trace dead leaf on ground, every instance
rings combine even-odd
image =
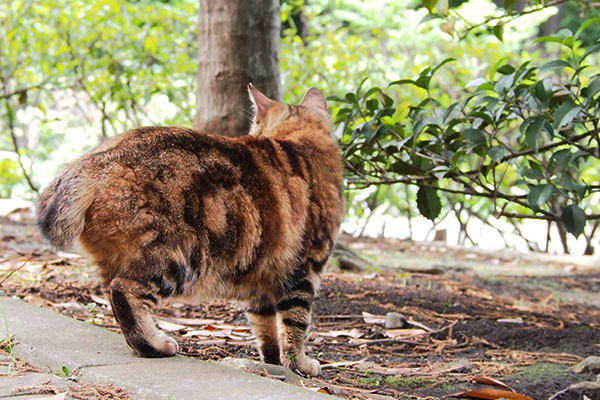
[[[434,332],[435,330],[423,324],[413,320],[407,320],[407,322],[408,324],[413,326],[424,330],[428,332]]]
[[[331,395],[333,395],[332,391],[327,387],[326,386],[317,390],[317,392],[326,394]]]
[[[364,322],[370,324],[383,324],[387,321],[385,316],[378,315],[374,315],[363,311],[362,314]]]
[[[105,306],[110,307],[110,303],[104,298],[96,295],[94,294],[90,294],[90,296],[95,303],[100,304]]]
[[[504,383],[498,380],[489,377],[483,376],[476,376],[471,378],[471,381],[492,386],[496,386],[503,387],[510,390],[514,393],[514,391],[511,387]]]
[[[445,396],[445,398],[450,397],[469,398],[491,400],[501,399],[518,400],[534,400],[527,396],[517,393],[503,390],[493,389],[485,388],[487,389],[481,389],[453,394]]]
[[[401,338],[408,338],[422,335],[427,334],[427,331],[426,331],[422,329],[390,329],[385,331],[385,335],[389,337],[394,339]]]
[[[182,324],[188,326],[200,326],[211,325],[215,324],[216,325],[223,324],[224,320],[209,319],[199,318],[169,318],[168,321],[173,323]]]
[[[161,319],[156,319],[156,323],[159,328],[165,331],[170,332],[175,332],[188,329],[188,328],[184,325],[174,323]]]
[[[346,367],[350,366],[361,365],[365,362],[366,358],[361,360],[355,361],[349,361],[331,362],[324,360],[318,359],[321,364],[321,369],[332,369],[340,367]]]
[[[352,338],[357,339],[363,336],[364,334],[354,327],[352,330],[343,330],[324,332],[319,332],[319,334],[323,336],[334,337],[348,337]]]

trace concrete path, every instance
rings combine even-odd
[[[191,399],[234,400],[271,399],[301,400],[336,399],[333,397],[217,364],[179,356],[161,359],[144,359],[135,355],[126,344],[123,337],[99,327],[84,323],[48,310],[42,309],[13,298],[0,297],[0,340],[5,340],[9,334],[14,336],[16,356],[51,374],[65,367],[74,372],[82,383],[95,384],[112,384],[127,390],[134,399],[155,400],[184,400]],[[0,377],[0,398],[7,398],[11,383],[8,377]]]

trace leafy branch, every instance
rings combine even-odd
[[[589,197],[599,189],[585,181],[586,168],[600,165],[599,129],[600,121],[600,74],[582,77],[587,56],[600,49],[598,45],[587,49],[579,48],[578,35],[581,29],[576,34],[561,32],[560,36],[542,38],[543,41],[558,43],[569,50],[564,59],[551,60],[540,66],[533,66],[527,61],[517,66],[508,64],[496,65],[490,79],[477,78],[465,86],[459,100],[447,106],[434,95],[433,76],[444,65],[453,61],[449,58],[436,66],[425,68],[415,79],[402,79],[392,82],[384,89],[377,87],[364,89],[364,80],[355,92],[329,97],[340,104],[335,119],[345,131],[341,141],[350,187],[361,188],[376,185],[409,184],[419,186],[417,206],[424,216],[433,220],[438,217],[441,207],[437,191],[467,197],[488,198],[493,205],[492,214],[497,217],[546,220],[559,224],[559,228],[578,236],[583,232],[587,221],[600,219],[600,214],[592,212]],[[423,90],[426,96],[423,100],[408,107],[397,106],[393,99],[395,87],[410,85]],[[547,75],[551,72],[555,74],[551,80]]]

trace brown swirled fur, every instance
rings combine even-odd
[[[131,130],[105,143],[67,166],[43,192],[38,206],[38,224],[45,236],[58,247],[67,247],[76,239],[97,264],[116,317],[130,346],[144,357],[172,356],[177,350],[177,342],[156,328],[150,312],[164,299],[176,297],[193,298],[226,298],[246,303],[249,318],[256,334],[261,355],[266,362],[293,366],[306,374],[315,375],[319,372],[318,362],[305,356],[303,345],[319,275],[330,255],[343,214],[342,167],[338,147],[331,135],[331,121],[323,95],[316,89],[309,90],[300,105],[285,105],[272,101],[251,86],[250,91],[256,107],[256,115],[250,136],[231,138],[207,134],[191,129],[171,127],[147,127]]]

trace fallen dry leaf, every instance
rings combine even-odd
[[[363,311],[362,314],[364,322],[370,324],[384,324],[386,320],[386,316],[374,315]]]
[[[497,322],[502,323],[522,324],[524,323],[523,319],[520,317],[516,317],[518,318],[503,318],[497,319]]]
[[[429,332],[434,332],[435,330],[425,325],[413,320],[407,320],[407,323],[410,325],[417,327]]]
[[[156,319],[157,326],[163,330],[169,332],[175,332],[187,329],[188,328],[184,325],[178,324],[167,321],[163,319]]]
[[[481,389],[448,395],[444,397],[448,397],[471,398],[477,399],[494,400],[500,399],[519,400],[534,400],[527,396],[517,393],[503,390],[493,389],[485,388],[487,389]]]
[[[100,304],[105,306],[110,307],[110,303],[104,298],[96,295],[95,294],[91,294],[90,296],[95,303]]]
[[[169,322],[181,324],[189,326],[202,326],[215,324],[216,325],[225,323],[223,320],[208,319],[198,318],[168,318]]]
[[[503,387],[510,390],[514,392],[514,391],[511,387],[504,383],[495,379],[489,377],[483,376],[476,376],[472,378],[471,377],[471,381],[475,382],[492,386],[496,386]]]
[[[347,361],[333,362],[333,363],[325,361],[323,364],[322,360],[318,360],[321,364],[321,369],[332,369],[340,367],[345,367],[350,366],[361,365],[365,362],[366,358],[361,360],[355,361]]]
[[[333,394],[329,388],[327,387],[323,387],[319,389],[318,388],[317,392],[326,394],[331,395]]]
[[[187,332],[183,335],[181,336],[186,337],[199,337],[197,336],[204,337],[228,337],[229,335],[227,331],[220,330],[216,329],[205,329],[201,330],[192,330]]]
[[[419,336],[427,333],[428,332],[422,329],[390,329],[385,331],[385,335],[389,337],[394,339],[399,338],[406,338],[410,337]]]
[[[353,330],[346,330],[332,331],[320,333],[319,334],[323,336],[336,337],[348,337],[352,338],[357,339],[363,336],[363,333],[362,333],[355,328],[351,329]]]

